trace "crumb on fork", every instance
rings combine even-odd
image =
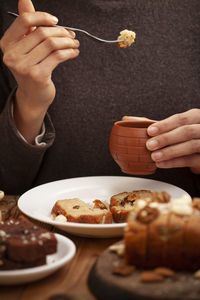
[[[119,41],[122,40],[121,42],[118,42],[116,43],[119,48],[124,48],[124,49],[130,46],[134,42],[136,37],[136,33],[132,31],[126,29],[122,31],[121,30],[119,37],[118,35],[118,39]]]

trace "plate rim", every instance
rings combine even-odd
[[[21,206],[23,202],[23,198],[29,193],[34,190],[34,191],[41,188],[44,188],[49,185],[57,184],[61,184],[64,182],[77,181],[79,180],[100,179],[102,180],[107,178],[112,179],[118,179],[139,180],[143,180],[149,182],[159,183],[163,184],[168,185],[171,187],[173,187],[182,191],[186,194],[191,198],[191,197],[188,192],[187,192],[183,189],[173,184],[158,180],[148,178],[125,176],[117,176],[107,175],[105,176],[90,176],[74,177],[63,179],[53,181],[42,184],[32,188],[27,191],[20,196],[18,200],[18,206],[21,211],[26,215],[31,218],[41,222],[43,222],[47,224],[50,224],[56,227],[61,226],[64,228],[79,228],[81,224],[82,229],[86,228],[95,229],[98,229],[96,228],[103,229],[121,228],[125,227],[126,223],[122,223],[102,224],[92,224],[84,223],[66,222],[66,223],[53,220],[49,219],[50,220],[42,219],[41,218],[26,212]]]
[[[57,233],[54,233],[57,239],[57,242],[63,245],[64,243],[65,247],[69,247],[70,251],[61,258],[55,261],[56,262],[47,263],[43,265],[34,267],[21,269],[11,270],[4,270],[0,271],[0,285],[1,283],[1,278],[7,279],[8,278],[13,279],[16,275],[18,279],[26,275],[32,276],[30,275],[40,274],[49,271],[43,278],[54,272],[72,260],[76,253],[76,246],[72,240],[65,236]],[[58,248],[55,253],[50,254],[50,255],[54,255],[58,252]]]

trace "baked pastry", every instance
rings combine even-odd
[[[119,37],[118,35],[118,40],[123,40],[120,42],[116,43],[119,48],[123,48],[124,49],[128,47],[134,42],[136,37],[136,33],[132,31],[126,29],[122,31],[121,30]]]
[[[17,269],[25,268],[30,267],[41,265],[46,263],[46,255],[55,253],[57,250],[57,242],[56,238],[54,234],[34,224],[25,217],[21,216],[17,219],[10,219],[7,221],[0,223],[0,270]]]
[[[161,266],[171,268],[175,270],[196,270],[200,268],[200,199],[197,198],[192,201],[187,197],[183,197],[178,199],[170,199],[166,202],[152,201],[138,211],[132,211],[128,217],[124,235],[125,247],[125,258],[128,264],[132,264],[139,268],[153,268]]]
[[[138,205],[142,205],[142,202],[137,202],[137,200],[141,200],[144,201],[144,205],[153,199],[153,192],[149,190],[135,190],[137,191],[127,192],[123,192],[112,196],[110,200],[110,210],[113,216],[113,220],[118,223],[123,222],[125,222],[128,215],[131,210],[136,209]]]
[[[64,216],[62,219],[67,221],[68,222],[84,223],[97,224],[101,224],[112,223],[112,215],[105,203],[99,200],[95,200],[93,201],[94,205],[93,206],[77,198],[71,198],[73,199],[68,199],[60,200],[56,201],[55,205],[53,206],[51,214],[53,219],[58,220],[59,220],[61,215]]]

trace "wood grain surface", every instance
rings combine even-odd
[[[51,231],[62,234],[71,239],[75,244],[77,248],[76,254],[70,265],[62,268],[55,273],[41,280],[27,284],[14,286],[0,286],[0,299],[3,300],[66,300],[68,299],[73,300],[94,300],[96,299],[91,292],[88,287],[87,281],[89,272],[99,255],[110,245],[120,239],[100,239],[77,237],[68,234],[47,224],[45,224],[32,220],[35,223]],[[4,199],[4,210],[6,209],[5,204],[13,201],[17,204],[18,196],[6,196]],[[11,210],[8,205],[9,214]]]
[[[112,299],[119,300],[168,300],[200,300],[200,279],[194,278],[194,273],[176,272],[174,278],[168,278],[161,282],[145,283],[141,281],[141,274],[144,270],[135,270],[131,275],[123,276],[112,274],[112,268],[117,263],[119,263],[124,259],[119,257],[116,253],[112,252],[107,248],[98,258],[95,264],[92,268],[89,275],[89,286],[98,299],[108,300]],[[119,241],[118,244],[123,242]]]

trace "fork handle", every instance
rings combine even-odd
[[[58,25],[53,25],[50,27],[60,27],[64,28],[68,30],[81,32],[89,36],[90,37],[102,42],[111,43],[116,43],[123,42],[123,40],[108,40],[102,39],[98,37],[93,35],[86,31],[85,30],[71,27]],[[14,17],[18,17],[19,15],[17,13],[11,12],[9,10],[8,14]]]

